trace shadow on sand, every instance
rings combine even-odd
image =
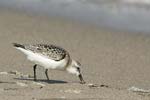
[[[69,82],[58,80],[46,80],[42,79],[38,79],[34,82],[43,82],[51,84],[64,84]],[[15,78],[13,79],[20,80],[24,80],[31,81],[35,81],[33,79],[29,79],[21,78]]]

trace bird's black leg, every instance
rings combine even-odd
[[[48,69],[46,69],[45,72],[45,74],[47,78],[47,80],[49,80],[48,73]]]
[[[34,81],[36,81],[36,69],[37,65],[36,64],[33,66],[34,76]]]

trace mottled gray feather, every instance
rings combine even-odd
[[[48,57],[50,59],[54,59],[52,60],[58,61],[63,60],[61,59],[65,58],[65,56],[69,53],[67,51],[60,47],[54,45],[42,44],[38,44],[32,45],[26,44],[28,45],[24,45],[25,49],[30,50],[36,53],[39,53],[43,55]]]

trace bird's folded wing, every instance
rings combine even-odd
[[[24,45],[25,47],[25,49],[33,51],[34,53],[38,53],[47,57],[50,59],[57,61],[59,61],[65,58],[65,57],[67,53],[67,51],[60,47],[58,47],[53,45],[41,44],[37,44],[35,45]]]

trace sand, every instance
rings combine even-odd
[[[136,92],[128,89],[133,86],[142,89],[148,90],[150,87],[150,47],[150,36],[148,35],[137,33],[136,34],[124,32],[113,32],[110,30],[104,30],[88,25],[60,18],[52,17],[36,16],[38,15],[27,14],[10,10],[0,10],[0,100],[59,100],[63,99],[70,100],[80,100],[82,99],[89,100],[150,100],[150,93],[142,91]],[[10,44],[14,42],[21,43],[44,43],[55,44],[60,46],[64,48],[70,52],[72,58],[81,62],[82,66],[82,71],[85,82],[87,83],[83,85],[79,83],[79,79],[77,77],[61,71],[49,70],[49,76],[51,80],[47,81],[42,67],[38,67],[37,74],[38,82],[33,82],[33,63],[27,61],[24,55],[20,52],[13,48],[12,44]]]

